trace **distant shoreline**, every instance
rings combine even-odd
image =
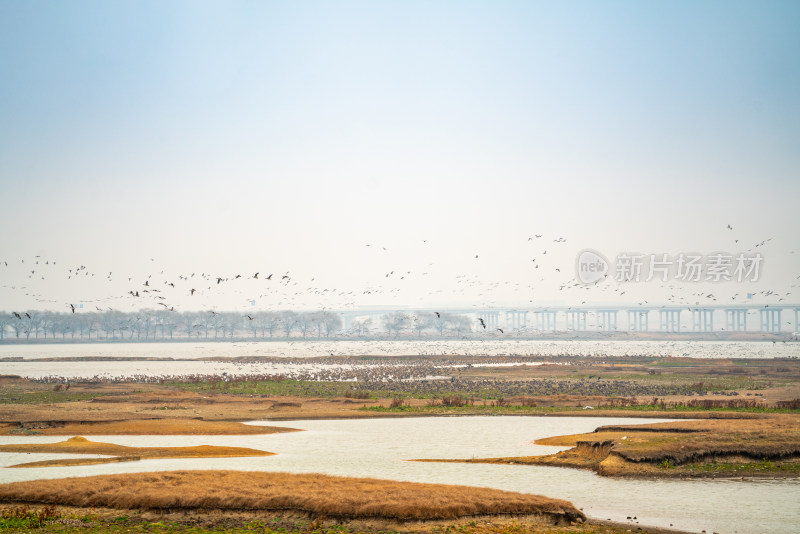
[[[26,345],[129,344],[174,344],[197,343],[268,343],[371,342],[449,342],[458,341],[481,342],[516,341],[709,341],[746,342],[795,342],[800,344],[800,337],[794,336],[792,332],[636,332],[618,331],[620,332],[562,332],[520,336],[510,334],[496,337],[398,336],[347,337],[343,336],[321,337],[253,337],[217,338],[196,338],[176,337],[171,339],[109,338],[63,338],[33,339],[7,338],[0,340],[0,346]]]

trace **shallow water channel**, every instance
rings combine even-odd
[[[565,468],[535,466],[407,462],[413,458],[459,458],[549,454],[563,449],[533,445],[532,441],[541,437],[587,432],[601,425],[652,422],[657,420],[613,418],[485,416],[481,417],[429,417],[358,420],[314,420],[251,423],[300,428],[306,432],[258,436],[93,436],[89,439],[132,446],[187,446],[204,444],[249,447],[276,452],[277,456],[250,458],[151,460],[120,464],[48,468],[0,469],[0,481],[9,481],[179,469],[222,469],[326,473],[335,475],[372,477],[400,480],[481,486],[538,494],[569,500],[591,517],[621,521],[634,516],[640,525],[655,525],[697,532],[742,533],[788,532],[800,530],[800,480],[713,480],[691,481],[625,480],[600,477],[591,472]],[[0,466],[64,456],[0,453]],[[39,443],[63,441],[63,437],[1,436],[0,443]]]

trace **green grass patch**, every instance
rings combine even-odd
[[[20,391],[13,388],[0,390],[0,404],[53,404],[84,401],[93,399],[101,396],[100,394],[83,392],[61,391],[45,390],[47,391]]]
[[[167,382],[163,385],[187,391],[200,392],[213,392],[240,395],[317,397],[327,398],[336,397],[347,397],[358,399],[410,398],[427,399],[443,396],[459,396],[484,400],[494,399],[508,396],[508,393],[492,386],[482,386],[471,389],[440,389],[441,383],[426,385],[416,382],[411,383],[407,389],[362,389],[357,382],[310,381],[294,380],[232,381],[200,382]],[[518,394],[524,394],[523,390]]]
[[[37,529],[43,526],[49,521],[59,516],[54,506],[46,506],[38,510],[34,510],[25,505],[20,506],[8,507],[0,509],[0,531],[9,531],[33,529]]]
[[[240,395],[285,396],[316,397],[326,398],[356,394],[365,394],[367,398],[388,397],[389,391],[384,396],[377,392],[359,389],[354,382],[333,382],[289,380],[242,381],[237,380],[229,381],[189,382],[165,382],[163,385],[187,391],[200,392],[213,392]]]
[[[752,473],[775,473],[800,474],[800,462],[781,462],[777,463],[765,459],[759,462],[740,463],[720,462],[695,463],[683,466],[681,468],[689,471],[700,472],[735,473],[745,474]]]

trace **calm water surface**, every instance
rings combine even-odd
[[[479,339],[445,340],[309,340],[299,341],[216,342],[132,343],[40,344],[0,345],[0,358],[11,356],[30,358],[84,356],[122,357],[147,357],[158,356],[186,359],[220,356],[256,356],[295,357],[371,355],[395,356],[400,355],[560,355],[565,354],[590,356],[599,355],[615,356],[638,355],[687,356],[703,358],[766,358],[800,356],[800,342],[714,341],[565,340]]]
[[[73,379],[99,377],[111,378],[199,375],[289,374],[334,366],[336,364],[307,362],[303,364],[264,362],[245,363],[241,362],[195,361],[199,358],[260,356],[295,358],[305,357],[369,355],[382,356],[407,355],[483,355],[487,356],[526,355],[556,356],[565,354],[591,356],[688,356],[700,358],[751,358],[758,359],[800,357],[800,343],[687,341],[533,340],[390,340],[356,341],[346,340],[324,341],[128,343],[0,345],[0,358],[22,358],[24,361],[0,361],[0,374],[14,374],[32,378],[55,376]],[[70,358],[75,357],[98,357],[110,359],[133,358],[172,358],[174,361],[36,361],[45,358]]]
[[[472,485],[539,494],[570,500],[590,516],[625,521],[627,516],[636,516],[640,524],[666,526],[697,532],[754,533],[800,531],[800,483],[795,480],[759,481],[669,481],[608,479],[585,471],[553,467],[409,462],[403,460],[415,458],[462,458],[496,456],[547,454],[563,449],[532,445],[532,441],[541,437],[590,431],[600,425],[642,423],[641,419],[621,418],[520,417],[497,416],[491,417],[414,418],[358,420],[314,420],[252,423],[301,428],[306,432],[259,436],[96,436],[92,440],[136,446],[185,446],[205,444],[249,447],[276,452],[277,456],[258,458],[154,460],[124,464],[28,469],[0,469],[0,480],[8,481],[115,473],[184,469],[226,469],[324,473],[347,476],[362,476],[409,481]],[[63,437],[1,436],[0,443],[60,442]],[[53,455],[0,454],[0,465],[57,457]]]

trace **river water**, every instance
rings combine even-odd
[[[600,477],[591,472],[555,467],[447,463],[421,463],[404,461],[413,458],[460,458],[549,454],[563,449],[531,445],[539,437],[586,432],[605,424],[643,423],[643,419],[496,416],[492,417],[414,418],[322,421],[318,420],[261,423],[301,428],[306,432],[256,436],[96,436],[92,440],[135,446],[186,446],[203,444],[248,447],[276,452],[276,456],[253,458],[154,460],[120,464],[48,468],[4,469],[7,465],[66,456],[0,453],[0,482],[73,476],[180,469],[227,469],[304,472],[480,486],[539,494],[569,500],[591,517],[621,521],[636,515],[639,524],[661,526],[697,532],[752,533],[800,531],[800,480],[711,480],[689,481],[623,480]],[[130,343],[0,345],[0,358],[16,358],[22,361],[0,361],[0,373],[32,377],[113,377],[292,373],[326,369],[340,364],[331,361],[255,362],[251,363],[196,360],[200,358],[260,356],[290,358],[367,355],[425,355],[502,356],[506,355],[663,356],[690,356],[700,358],[800,358],[800,343],[685,341],[474,340],[376,341],[337,340],[296,342]],[[0,443],[38,443],[62,441],[64,437],[0,436]],[[105,361],[43,361],[42,358],[70,358],[95,357]],[[167,361],[130,361],[123,358],[172,358]]]
[[[787,532],[800,530],[800,480],[758,480],[630,480],[601,477],[591,472],[565,468],[537,466],[408,462],[415,458],[459,458],[551,454],[563,448],[532,445],[533,440],[548,436],[588,432],[601,425],[643,423],[639,418],[598,418],[487,416],[481,417],[431,417],[355,420],[311,420],[251,423],[301,428],[304,432],[258,436],[96,436],[91,440],[134,446],[188,446],[206,444],[257,448],[277,453],[269,457],[213,459],[174,459],[68,467],[0,469],[0,481],[10,481],[180,469],[224,469],[278,471],[370,477],[408,481],[471,485],[538,494],[569,500],[591,517],[626,522],[626,516],[637,517],[638,524],[668,527],[696,532],[743,533]],[[50,455],[0,453],[0,466],[59,457]],[[0,443],[40,443],[62,441],[64,437],[1,436]]]
[[[591,357],[616,356],[670,356],[704,358],[745,358],[760,359],[800,357],[800,343],[704,341],[534,340],[316,340],[306,341],[131,343],[121,343],[0,345],[0,374],[12,374],[33,378],[56,376],[73,379],[102,377],[106,378],[183,376],[190,375],[241,375],[307,373],[315,368],[328,369],[338,364],[334,362],[305,362],[301,363],[208,361],[199,359],[230,357],[315,358],[329,356],[357,356],[362,355],[385,356],[420,355],[491,356],[535,355],[542,356],[579,355]],[[101,358],[105,361],[42,361],[46,358]],[[162,358],[170,361],[132,361],[128,358]],[[8,361],[10,357],[19,361]]]

